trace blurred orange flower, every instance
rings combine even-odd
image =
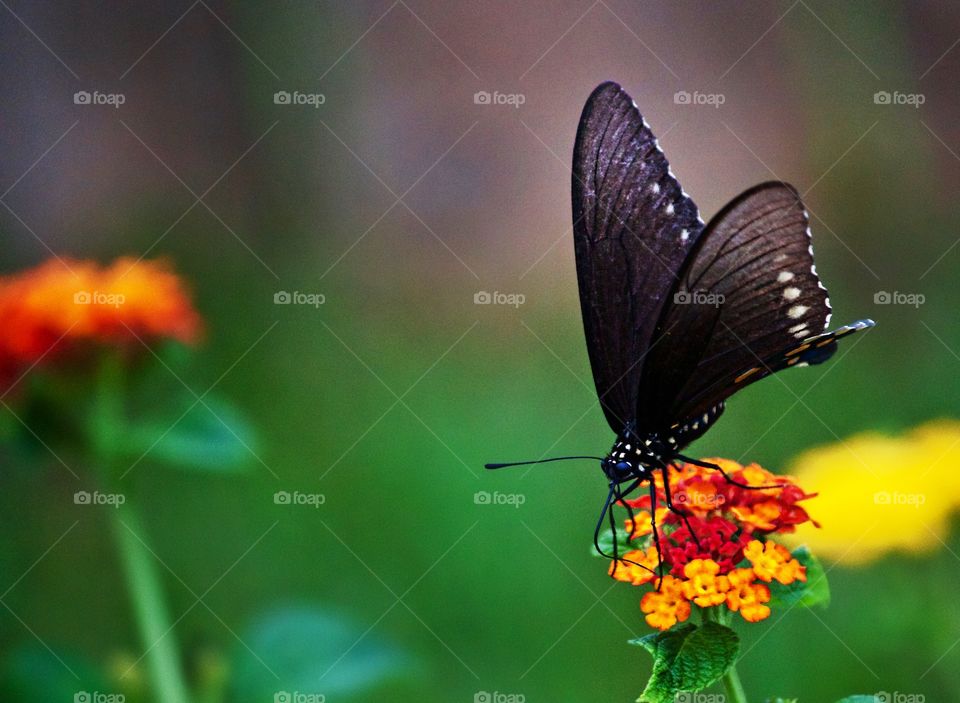
[[[26,271],[0,278],[0,328],[4,333],[0,343],[0,374],[8,377],[22,368],[35,364],[48,355],[69,351],[72,345],[86,341],[108,344],[125,344],[138,337],[145,339],[172,338],[188,344],[196,341],[201,331],[201,318],[194,308],[181,280],[164,262],[138,260],[124,256],[104,268],[94,262],[54,259]]]

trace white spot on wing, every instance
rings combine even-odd
[[[787,315],[792,319],[798,319],[804,315],[809,309],[809,306],[799,305],[795,305],[788,310]]]
[[[793,301],[799,297],[801,292],[799,288],[795,287],[786,287],[783,292],[783,297],[788,301]]]
[[[660,190],[660,187],[658,183],[652,183],[650,187],[650,191],[655,194],[659,194]]]
[[[667,215],[673,215],[675,211],[675,209],[673,203],[669,203],[666,207],[665,210]]]
[[[682,229],[681,233],[680,234],[680,238],[682,242],[686,242],[688,240],[689,236],[689,230],[687,229]]]
[[[784,271],[778,274],[777,281],[783,283],[789,282],[791,280],[795,277],[793,273],[788,271]]]

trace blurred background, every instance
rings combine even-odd
[[[212,386],[243,409],[261,437],[243,473],[177,472],[145,459],[123,479],[123,490],[137,498],[161,569],[177,638],[193,672],[237,649],[274,670],[276,651],[258,651],[246,634],[264,614],[318,607],[336,626],[316,679],[329,700],[474,701],[483,692],[520,695],[527,701],[633,700],[649,674],[649,657],[624,641],[645,633],[636,590],[609,580],[589,544],[605,486],[596,465],[573,463],[484,474],[483,462],[607,451],[613,439],[596,402],[582,334],[570,231],[569,161],[580,109],[596,83],[616,79],[632,94],[705,219],[741,190],[774,177],[796,184],[810,209],[819,272],[830,291],[836,324],[871,316],[879,325],[823,366],[752,386],[730,403],[723,420],[691,453],[752,461],[782,472],[801,451],[867,430],[898,432],[933,418],[956,416],[960,389],[957,186],[960,181],[960,7],[947,2],[843,4],[806,0],[768,3],[626,2],[449,3],[426,0],[262,4],[208,1],[143,4],[77,2],[59,6],[8,0],[0,10],[0,220],[5,274],[59,255],[108,261],[120,255],[168,258],[189,284],[208,328],[200,355],[181,377],[199,395]],[[928,555],[894,554],[858,567],[827,561],[833,593],[832,607],[746,627],[741,673],[752,699],[778,694],[813,702],[884,690],[920,693],[929,701],[960,699],[960,608],[955,597],[960,540],[955,529]],[[0,556],[0,656],[72,681],[65,662],[75,655],[108,667],[143,655],[102,512],[74,505],[71,496],[86,484],[48,455],[40,468],[2,467]],[[324,496],[320,507],[275,504],[277,490]],[[323,305],[274,303],[280,291],[323,295]],[[365,673],[390,661],[390,677]]]

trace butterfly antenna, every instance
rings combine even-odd
[[[603,457],[587,456],[568,456],[566,457],[558,457],[538,460],[504,463],[489,463],[485,464],[485,469],[498,469],[507,467],[545,463],[568,460],[585,459],[603,461]]]

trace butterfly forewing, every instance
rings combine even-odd
[[[758,185],[733,200],[707,226],[688,259],[658,324],[656,339],[641,384],[640,422],[654,426],[699,418],[740,388],[781,368],[804,361],[817,364],[832,354],[832,341],[794,361],[786,354],[823,330],[830,317],[829,299],[814,269],[807,214],[797,192],[787,184],[774,182]]]
[[[588,99],[581,118],[574,149],[572,189],[575,246],[582,315],[596,389],[607,420],[616,433],[635,416],[644,358],[653,342],[657,320],[687,256],[704,229],[696,207],[675,180],[651,130],[628,95],[614,82],[600,85]]]

